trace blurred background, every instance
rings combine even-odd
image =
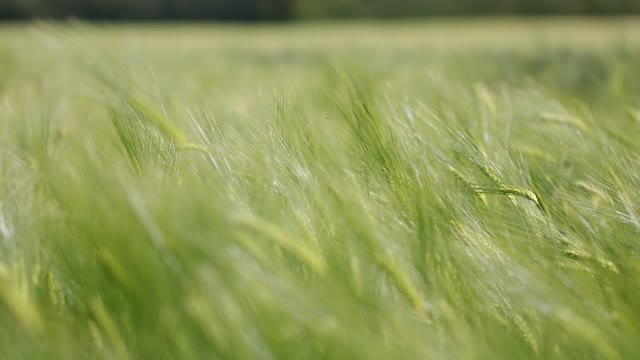
[[[274,21],[321,18],[382,18],[475,15],[554,15],[615,15],[640,13],[640,0],[446,0],[269,0],[0,0],[0,19],[50,18],[66,18],[73,17],[100,20],[164,20],[207,19],[237,21]]]

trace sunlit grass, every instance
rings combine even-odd
[[[639,352],[640,255],[640,150],[634,136],[640,132],[640,54],[635,19],[601,21],[569,20],[409,24],[303,24],[287,27],[130,26],[121,28],[44,24],[0,29],[0,82],[0,354],[2,358],[150,358],[284,359],[289,358],[369,359],[482,358],[636,358]]]

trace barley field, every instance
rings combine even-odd
[[[41,23],[0,25],[0,359],[631,359],[640,357],[640,136],[640,20],[633,18],[601,19],[506,19],[435,20],[406,23],[304,23],[284,25],[226,25]]]

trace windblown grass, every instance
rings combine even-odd
[[[254,29],[212,28],[146,28],[108,29],[46,25],[0,30],[0,125],[0,358],[245,359],[606,358],[636,358],[640,353],[640,150],[634,135],[640,133],[640,53],[635,20],[592,26],[575,20],[565,25],[551,21],[546,31],[557,37],[548,42],[534,34],[544,22],[484,24],[476,42],[468,40],[481,26],[474,22],[469,30],[449,24],[386,26],[389,35],[371,43],[367,34],[382,35],[369,25],[325,28],[330,37],[321,39],[322,26]],[[598,46],[587,46],[577,34],[601,40]]]

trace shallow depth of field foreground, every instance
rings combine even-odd
[[[0,359],[549,359],[631,359],[640,356],[640,30],[638,19],[575,20],[478,20],[405,24],[317,24],[277,26],[148,25],[123,27],[43,24],[0,27]]]

